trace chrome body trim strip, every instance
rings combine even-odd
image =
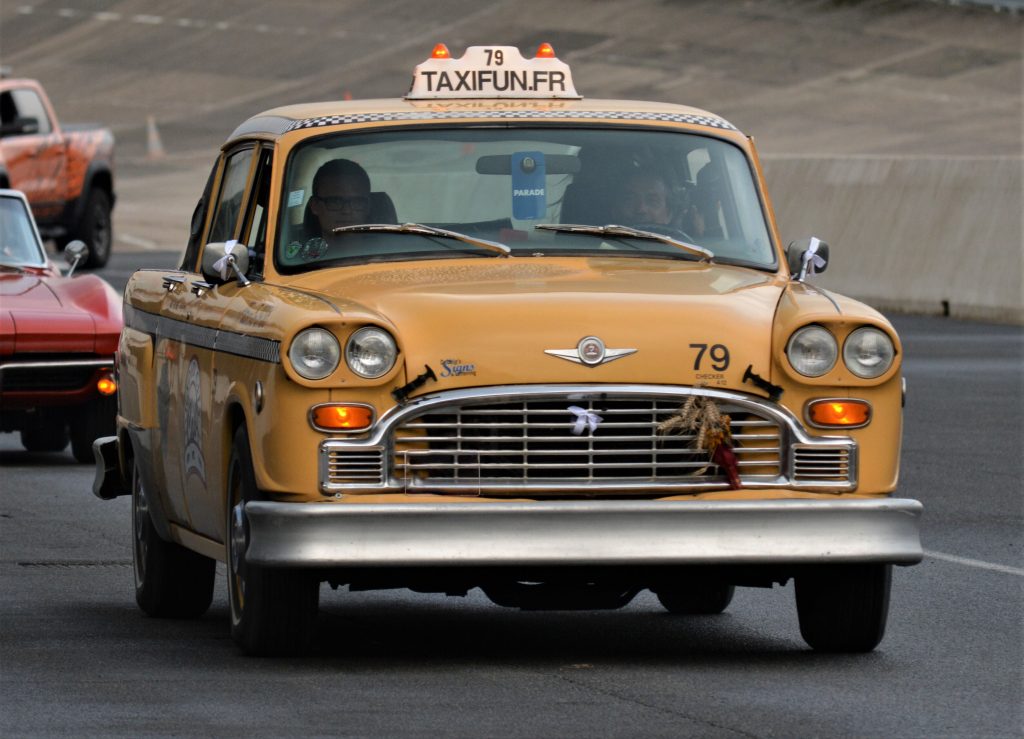
[[[442,503],[357,504],[256,501],[244,504],[249,534],[246,562],[275,567],[354,567],[652,565],[784,565],[871,562],[911,565],[923,559],[918,523],[923,507],[917,500],[884,498],[876,500],[644,501],[551,501],[466,504]]]
[[[5,371],[16,369],[42,369],[64,367],[103,368],[107,367],[112,368],[114,363],[113,356],[105,359],[75,360],[60,360],[29,362],[14,361],[0,364],[0,375]]]

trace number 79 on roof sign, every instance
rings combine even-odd
[[[582,97],[576,92],[569,66],[554,56],[549,45],[542,44],[535,59],[524,59],[518,48],[511,46],[471,46],[460,59],[451,58],[443,44],[436,47],[433,56],[415,67],[412,84],[407,99],[472,98],[560,98],[578,99]]]

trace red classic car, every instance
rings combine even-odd
[[[82,242],[71,242],[64,251],[72,267],[65,277],[47,257],[23,192],[0,189],[0,432],[20,431],[23,446],[30,451],[63,451],[70,439],[75,460],[84,463],[93,461],[92,440],[114,432],[117,407],[114,357],[122,325],[121,299],[110,285],[93,274],[69,278],[77,263],[86,257],[87,249]]]

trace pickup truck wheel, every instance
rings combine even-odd
[[[85,464],[94,462],[94,456],[92,450],[92,444],[95,439],[104,436],[114,435],[116,431],[116,418],[117,408],[116,397],[102,397],[84,406],[78,414],[70,421],[70,433],[72,452],[76,460],[80,463]]]
[[[53,452],[62,451],[68,444],[68,434],[64,418],[46,409],[42,409],[26,416],[26,422],[20,433],[20,439],[23,447],[29,452]]]
[[[795,578],[796,601],[801,634],[809,646],[818,651],[831,652],[869,652],[879,644],[885,633],[891,585],[891,565],[867,564],[863,565],[840,565],[822,568]]]
[[[138,463],[134,461],[132,471],[133,562],[137,605],[147,614],[154,617],[193,618],[200,616],[207,611],[212,601],[215,576],[215,561],[174,543],[161,539],[152,522],[149,506],[149,494],[143,483]]]
[[[259,499],[247,431],[243,425],[235,433],[229,467],[226,525],[227,573],[232,638],[245,653],[256,656],[289,656],[305,654],[311,645],[318,610],[319,580],[310,574],[291,570],[257,566],[245,561],[248,533],[244,512],[244,503]]]
[[[720,583],[691,583],[675,587],[659,588],[655,591],[659,601],[664,608],[671,613],[685,615],[713,615],[723,613],[732,601],[735,590],[734,586]]]
[[[103,189],[95,188],[90,191],[82,218],[76,230],[77,237],[83,240],[89,248],[89,254],[83,266],[91,268],[103,267],[109,259],[112,246],[112,226],[110,197]]]

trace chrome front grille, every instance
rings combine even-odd
[[[469,403],[440,407],[403,421],[393,432],[392,475],[405,488],[465,488],[494,490],[506,487],[541,487],[586,490],[597,484],[656,485],[725,484],[725,475],[696,444],[696,436],[659,433],[658,426],[677,412],[681,402],[675,398],[607,397],[568,399],[564,396]],[[781,437],[778,422],[726,403],[719,407],[731,417],[735,452],[743,479],[777,480],[782,468]],[[570,405],[601,417],[596,429],[576,428],[579,414],[570,410]]]
[[[510,495],[574,496],[579,495],[665,495],[727,489],[726,476],[697,446],[694,436],[661,433],[657,428],[695,394],[708,397],[729,417],[742,485],[753,488],[785,488],[839,493],[856,489],[857,442],[841,436],[811,436],[791,412],[764,399],[742,393],[714,389],[620,384],[616,385],[525,385],[458,389],[419,397],[383,413],[370,433],[363,438],[329,438],[320,443],[320,488],[326,494],[364,491]],[[573,433],[580,412],[570,411],[571,406],[602,417],[595,429],[581,428],[578,435]]]
[[[328,487],[364,486],[383,486],[386,480],[384,448],[378,447],[366,447],[355,449],[342,449],[321,447],[321,467],[326,473]]]
[[[851,446],[817,446],[813,447],[800,445],[795,445],[793,451],[793,481],[797,483],[816,483],[845,482],[851,478]]]

